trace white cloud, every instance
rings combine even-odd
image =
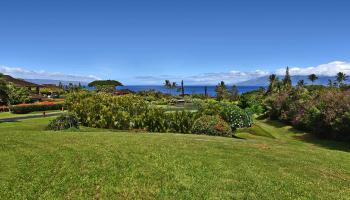
[[[16,78],[29,79],[45,79],[56,80],[69,81],[73,81],[90,82],[99,78],[93,75],[83,76],[79,75],[63,74],[65,73],[55,72],[48,72],[43,70],[37,71],[29,70],[19,67],[10,67],[2,65],[0,65],[0,73],[7,74],[12,76]]]
[[[211,85],[216,84],[221,81],[224,81],[229,84],[233,84],[253,79],[275,73],[279,75],[284,75],[286,68],[281,68],[271,72],[259,70],[247,72],[233,70],[229,72],[206,73],[202,74],[187,76],[174,76],[170,75],[154,76],[143,76],[135,77],[135,79],[144,84],[160,84],[164,82],[164,80],[168,79],[172,81],[178,81],[184,80],[188,84],[193,84],[191,85],[200,84],[209,84]],[[334,61],[326,64],[322,64],[317,66],[307,67],[290,67],[290,75],[309,75],[313,73],[319,76],[335,76],[338,72],[342,72],[346,74],[350,75],[350,63],[341,61]]]
[[[302,68],[300,67],[290,67],[290,74],[293,75],[309,75],[313,73],[319,76],[335,76],[338,72],[342,72],[346,74],[350,74],[350,63],[341,61],[334,61],[329,63],[316,66]],[[276,74],[280,75],[284,75],[285,73],[285,68],[281,68],[281,69],[276,70]]]
[[[152,76],[139,76],[134,78],[136,79],[144,84],[160,84],[164,82],[164,80],[168,79],[172,81],[176,81],[179,82],[183,80],[188,84],[194,85],[197,84],[207,84],[212,85],[216,84],[221,81],[224,81],[229,84],[232,84],[248,80],[259,77],[268,75],[270,73],[264,71],[258,70],[249,72],[245,72],[237,71],[234,70],[229,72],[207,73],[195,75],[187,76],[174,76],[170,75]]]

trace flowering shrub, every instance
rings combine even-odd
[[[230,102],[220,102],[213,100],[209,100],[207,101],[200,101],[196,103],[198,106],[198,112],[202,115],[219,115],[230,125],[232,130],[236,130],[238,128],[249,127],[252,125],[252,121],[251,114],[247,112],[239,107],[234,103]]]
[[[232,135],[232,131],[229,124],[226,122],[220,117],[216,115],[214,116],[204,115],[196,120],[193,125],[192,132],[198,134],[214,135],[219,136],[230,136]]]
[[[228,122],[232,130],[236,130],[238,128],[250,127],[252,124],[252,119],[250,115],[246,112],[237,106],[232,104],[224,104],[221,109],[220,116],[227,122]]]
[[[295,127],[299,129],[310,131],[322,137],[343,140],[350,140],[350,125],[349,121],[350,103],[350,90],[341,90],[337,88],[323,88],[309,90],[305,88],[295,88],[289,91],[280,91],[268,96],[265,102],[270,118],[280,120],[291,124]]]

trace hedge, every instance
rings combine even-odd
[[[24,114],[36,111],[40,111],[55,110],[59,110],[64,106],[63,103],[58,103],[60,104],[24,104],[12,106],[10,108],[11,112],[15,114]]]

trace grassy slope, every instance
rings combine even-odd
[[[30,119],[22,122],[0,123],[0,196],[4,199],[40,198],[47,199],[59,198],[76,199],[82,198],[127,199],[210,199],[214,198],[221,199],[350,199],[350,155],[349,148],[339,143],[312,140],[308,142],[292,139],[292,131],[288,128],[258,120],[257,125],[276,138],[261,137],[241,132],[238,136],[244,139],[176,134],[157,134],[114,132],[96,129],[84,129],[79,132],[56,132],[42,131],[49,119]]]

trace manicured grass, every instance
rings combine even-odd
[[[305,141],[296,138],[306,138],[303,133],[294,132],[290,127],[267,121],[257,121],[258,128],[270,133],[274,138],[257,136],[241,131],[236,138],[178,134],[158,134],[123,132],[84,128],[79,131],[66,131],[60,132],[42,131],[50,118],[25,120],[21,122],[0,123],[0,195],[2,199],[91,199],[95,198],[110,199],[279,199],[350,199],[350,148],[347,144],[317,140],[309,138]]]
[[[195,105],[191,104],[185,104],[183,105],[157,105],[157,106],[162,108],[166,110],[167,112],[180,111],[184,110],[191,111],[197,111],[197,107]]]
[[[27,114],[16,114],[9,112],[0,112],[0,119],[6,118],[19,117],[25,116],[38,115],[43,115],[43,111],[34,111],[36,112],[32,112]],[[62,112],[59,110],[49,110],[44,112],[46,112],[46,114],[53,113]]]

